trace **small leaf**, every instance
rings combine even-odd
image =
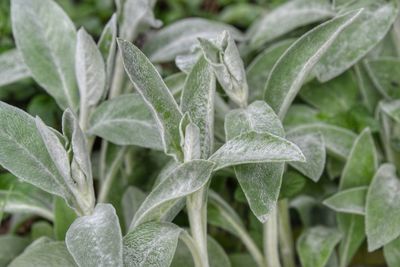
[[[34,0],[27,2],[23,0],[11,0],[11,15],[13,32],[17,47],[21,53],[24,61],[29,69],[32,76],[57,102],[62,109],[69,107],[76,111],[78,106],[79,100],[75,77],[74,59],[76,43],[76,32],[74,24],[59,6],[53,0]]]
[[[88,133],[99,136],[113,143],[120,145],[135,145],[158,150],[162,150],[162,141],[155,122],[146,104],[139,94],[125,94],[104,102],[97,108],[96,108],[91,117],[88,130]]]
[[[139,266],[143,267],[160,266],[170,266],[177,246],[179,236],[183,230],[175,225],[170,223],[149,222],[141,225],[136,228],[124,237],[123,242],[123,248],[124,266],[131,267],[135,267]]]
[[[400,68],[400,60],[393,58],[389,58],[385,59],[380,59],[368,60],[365,65],[370,76],[374,84],[381,94],[387,99],[395,99],[400,98],[400,92],[399,94],[400,84],[400,79],[398,75]]]
[[[144,201],[136,213],[129,229],[132,230],[142,223],[153,220],[160,219],[177,200],[195,192],[204,186],[210,178],[214,165],[212,162],[203,160],[194,160],[183,164],[182,164],[171,172],[167,177],[154,188]]]
[[[354,22],[357,17],[359,17],[362,11],[352,12],[335,18],[315,28],[304,35],[295,42],[282,56],[275,65],[268,79],[265,91],[264,97],[266,101],[274,110],[280,118],[284,117],[289,107],[306,79],[316,64],[333,43],[343,30]]]
[[[365,215],[365,208],[366,196],[368,188],[369,187],[363,186],[357,187],[341,191],[337,193],[325,200],[324,200],[323,204],[334,210],[338,212],[354,214]]]
[[[122,238],[118,218],[112,205],[99,203],[96,207],[92,215],[85,216],[77,218],[69,229],[66,235],[66,242],[68,249],[79,266],[84,267],[114,266],[119,267],[123,267],[122,258]]]
[[[20,53],[17,49],[13,49],[0,54],[0,87],[30,77],[30,73],[25,63],[24,62]]]
[[[368,250],[371,251],[375,250],[382,246],[387,244],[400,236],[400,213],[398,208],[400,204],[400,183],[399,179],[396,175],[396,168],[391,164],[383,164],[376,173],[372,181],[367,194],[366,207],[366,213],[365,220],[368,245]]]
[[[384,246],[384,255],[386,262],[388,265],[388,267],[396,267],[400,265],[400,238],[395,239],[395,240]]]
[[[302,233],[297,242],[297,250],[299,254],[300,260],[303,267],[324,267],[330,258],[335,246],[339,242],[341,238],[341,234],[337,230],[328,228],[321,226],[317,226],[312,228],[311,228]]]
[[[119,39],[118,40],[119,47],[121,51],[126,71],[128,75],[135,87],[142,96],[153,114],[159,128],[164,146],[165,153],[172,156],[176,159],[182,159],[182,152],[180,148],[179,135],[179,123],[182,117],[182,114],[176,102],[155,68],[141,51],[135,46],[127,41]]]

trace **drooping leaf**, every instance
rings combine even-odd
[[[330,258],[335,246],[339,242],[342,237],[339,231],[334,229],[321,226],[318,226],[311,228],[302,233],[297,242],[297,250],[299,254],[300,260],[303,267],[324,267]]]
[[[158,150],[162,150],[162,141],[156,124],[147,106],[139,94],[125,94],[104,102],[94,111],[89,124],[88,133],[97,135],[109,141],[119,145],[135,145]]]
[[[327,81],[339,75],[356,63],[360,59],[364,56],[381,41],[389,30],[397,15],[398,11],[398,3],[394,0],[379,0],[377,1],[355,1],[347,6],[342,12],[364,8],[364,12],[355,19],[354,23],[345,29],[330,47],[315,68],[315,72],[318,78],[322,82]]]
[[[172,172],[161,182],[154,188],[144,201],[136,213],[129,229],[132,230],[142,223],[153,220],[162,218],[165,212],[181,198],[195,192],[204,186],[208,181],[211,175],[214,165],[212,162],[204,160],[194,160],[182,164]]]
[[[330,208],[338,212],[354,214],[363,215],[365,214],[365,208],[366,196],[368,188],[369,187],[364,186],[356,187],[338,192],[324,201],[323,203]]]
[[[145,54],[149,56],[150,60],[157,63],[171,61],[175,60],[175,56],[189,53],[193,47],[198,43],[197,38],[215,39],[221,32],[225,30],[229,31],[232,36],[235,40],[242,39],[242,34],[235,28],[229,25],[220,22],[212,21],[200,18],[187,18],[178,21],[164,28],[151,37],[148,42],[146,42],[144,50]]]
[[[159,129],[163,143],[165,152],[177,159],[182,158],[182,153],[180,148],[179,123],[182,117],[182,114],[170,91],[168,89],[155,68],[141,51],[135,46],[127,41],[119,39],[118,42],[122,55],[125,68],[128,75],[135,87],[142,96],[152,112]]]
[[[110,266],[123,267],[122,256],[123,251],[121,230],[119,225],[118,218],[112,205],[99,203],[96,207],[92,215],[83,216],[76,219],[69,229],[66,235],[66,243],[69,251],[79,266],[84,267],[97,266]]]
[[[388,265],[388,267],[395,267],[399,265],[400,263],[400,238],[395,239],[395,240],[384,246],[384,255],[386,262]]]
[[[76,32],[74,24],[59,6],[53,0],[34,0],[27,2],[23,0],[11,0],[11,13],[13,33],[18,49],[21,53],[24,61],[29,69],[32,76],[57,102],[62,109],[69,107],[76,110],[78,106],[78,91],[76,86],[74,60],[75,60]]]
[[[309,75],[313,68],[343,30],[353,23],[360,15],[362,11],[349,13],[335,18],[315,28],[304,35],[295,42],[282,56],[275,65],[268,79],[264,94],[265,100],[274,110],[280,118],[284,118],[287,111],[302,85]]]
[[[400,79],[398,75],[400,68],[400,60],[393,58],[388,58],[384,59],[379,59],[369,60],[365,63],[369,74],[374,84],[381,94],[387,99],[395,99],[400,98]]]
[[[123,242],[123,250],[124,266],[132,267],[170,266],[177,246],[179,236],[183,230],[175,225],[170,223],[151,222],[140,225],[124,237]]]
[[[15,50],[10,50],[1,54],[0,55],[0,87],[20,80],[26,78],[30,77],[30,73],[25,63],[24,62],[20,53],[17,49],[13,49]]]
[[[11,235],[2,235],[0,238],[0,247],[2,248],[0,251],[0,266],[8,266],[9,263],[22,252],[23,252],[24,248],[29,245],[29,239],[22,237]]]
[[[387,244],[400,236],[400,212],[398,208],[400,204],[400,183],[399,179],[396,175],[396,168],[391,164],[383,164],[376,173],[372,181],[367,194],[366,205],[366,217],[365,215],[366,232],[368,244],[368,250],[371,251],[375,250],[380,247]]]
[[[299,27],[316,22],[327,19],[335,15],[331,2],[326,0],[295,0],[282,5],[261,17],[248,31],[248,35],[250,38],[250,45],[254,50],[262,46],[266,43],[283,35]]]

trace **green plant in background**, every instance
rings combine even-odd
[[[244,1],[183,1],[115,0],[116,12],[111,15],[111,1],[82,1],[79,14],[68,16],[74,8],[68,1],[38,0],[11,0],[11,25],[16,47],[0,54],[0,85],[9,92],[20,91],[31,85],[45,90],[40,95],[34,90],[20,96],[6,97],[0,104],[0,165],[4,168],[0,174],[0,211],[4,235],[0,236],[0,266],[209,266],[312,267],[386,264],[391,267],[400,266],[400,182],[396,172],[399,165],[400,81],[398,1],[355,1],[301,0],[248,3]],[[359,257],[366,251],[373,252],[371,257]],[[98,27],[108,18],[103,29]],[[203,17],[185,17],[189,14]],[[265,13],[261,6],[269,8]]]

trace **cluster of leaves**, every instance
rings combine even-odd
[[[116,11],[101,32],[98,42],[83,28],[77,29],[63,9],[53,0],[11,0],[12,31],[17,47],[0,55],[0,86],[12,84],[29,77],[46,92],[46,97],[53,99],[59,118],[46,114],[35,116],[4,102],[0,102],[0,165],[4,168],[0,175],[0,213],[6,234],[0,237],[0,265],[19,266],[229,266],[305,267],[349,266],[365,248],[370,252],[383,250],[385,262],[391,267],[400,266],[400,181],[396,174],[400,164],[399,130],[400,126],[400,26],[398,0],[293,0],[279,5],[268,12],[251,12],[262,9],[252,4],[241,4],[221,14],[218,18],[246,28],[246,33],[224,22],[199,18],[184,18],[164,27],[153,12],[156,0],[115,0]],[[241,16],[255,16],[244,22]],[[239,239],[241,244],[230,244]]]

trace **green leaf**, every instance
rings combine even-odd
[[[252,25],[248,31],[248,34],[250,38],[250,45],[254,50],[262,46],[266,43],[279,37],[297,28],[329,18],[335,15],[331,2],[326,0],[298,0],[294,1],[290,1],[267,13]]]
[[[231,100],[241,107],[246,106],[248,95],[248,88],[246,76],[244,68],[244,64],[241,58],[237,47],[234,40],[231,36],[228,31],[224,31],[218,38],[216,43],[204,38],[199,38],[200,45],[207,61],[212,67],[220,85]]]
[[[386,262],[388,265],[388,267],[396,267],[400,265],[400,238],[395,239],[395,240],[384,246],[384,255]]]
[[[187,77],[186,73],[182,72],[177,72],[179,73],[176,73],[166,77],[164,80],[165,83],[170,90],[172,94],[176,97],[180,95],[184,87],[184,85],[186,81],[186,77]]]
[[[302,233],[297,242],[297,250],[299,254],[300,260],[303,267],[323,267],[326,265],[334,250],[334,248],[341,238],[340,232],[334,229],[329,228],[321,226],[317,226],[312,228],[311,228]]]
[[[126,229],[128,229],[130,225],[135,214],[142,204],[146,197],[146,194],[144,193],[139,189],[133,186],[129,186],[125,191],[122,198],[122,204],[124,217],[125,221],[125,225]]]
[[[17,47],[21,53],[24,61],[29,69],[32,76],[38,84],[44,88],[57,102],[62,109],[70,107],[76,111],[79,101],[78,91],[76,86],[74,62],[75,58],[76,38],[76,32],[74,24],[59,6],[53,0],[34,0],[27,2],[23,0],[11,0],[11,15],[13,32]]]
[[[6,266],[25,249],[25,247],[29,245],[29,239],[17,236],[9,235],[2,235],[0,238],[0,247],[2,248],[0,251],[0,266]]]
[[[320,120],[318,117],[319,114],[317,110],[307,105],[303,104],[293,104],[289,109],[283,121],[284,128],[288,130],[289,130],[295,127],[300,126],[304,124],[315,123],[319,122]]]
[[[303,161],[305,160],[304,156],[298,147],[294,144],[278,136],[265,132],[263,133],[252,131],[242,134],[228,141],[210,157],[210,161],[217,163],[215,169],[221,169],[226,167],[248,163],[279,162],[292,161]]]
[[[127,41],[119,39],[118,40],[119,47],[121,51],[125,68],[128,75],[135,87],[142,96],[145,102],[149,107],[158,125],[164,147],[165,153],[170,155],[177,159],[182,159],[182,153],[180,146],[179,124],[182,117],[182,114],[178,106],[168,88],[167,88],[160,75],[155,68],[142,52],[135,46]]]
[[[59,242],[46,241],[42,239],[40,239],[30,245],[24,252],[12,261],[9,267],[32,267],[36,266],[47,267],[61,266],[66,267],[75,267],[77,266],[73,259],[69,253],[66,246],[64,242],[57,241]]]
[[[58,195],[70,201],[73,197],[69,191],[68,186],[62,177],[59,173],[48,152],[40,134],[36,128],[35,121],[31,116],[21,110],[0,101],[0,146],[2,150],[0,154],[0,164],[6,169],[23,181],[30,183],[50,193]]]
[[[380,59],[368,60],[365,65],[370,76],[374,84],[381,94],[387,99],[395,99],[400,98],[400,92],[399,94],[400,84],[400,79],[398,75],[400,68],[400,60],[393,58],[388,58],[384,59]]]
[[[381,97],[380,94],[375,87],[366,69],[365,64],[357,64],[354,69],[356,74],[359,87],[363,101],[365,105],[371,113],[373,113]]]
[[[31,230],[30,236],[31,240],[37,240],[41,238],[46,238],[54,239],[54,231],[53,227],[49,222],[43,221],[40,221],[36,222],[32,225]]]
[[[100,100],[104,93],[106,82],[106,74],[105,65],[101,53],[93,39],[85,30],[83,27],[78,31],[75,58],[75,67],[76,77],[79,89],[80,97],[80,116],[87,116],[88,108],[96,105]]]
[[[69,207],[67,205],[63,199],[57,197],[54,201],[54,234],[56,239],[61,241],[65,239],[66,234],[70,226],[75,220],[77,217],[76,213]]]
[[[294,41],[291,39],[285,40],[266,48],[263,52],[256,56],[246,69],[246,74],[248,83],[249,91],[249,101],[261,100],[263,97],[264,89],[269,75],[274,65],[278,60],[281,56],[289,47]]]
[[[195,192],[204,186],[210,178],[214,165],[212,162],[204,160],[194,160],[182,164],[171,172],[168,176],[153,189],[144,201],[136,213],[131,224],[130,230],[135,229],[140,224],[145,222],[162,218],[169,208],[173,206],[179,199]]]
[[[344,10],[355,10],[360,8],[364,8],[364,10],[349,27],[348,26],[333,43],[317,65],[314,70],[318,78],[322,82],[327,81],[339,75],[349,68],[362,58],[380,42],[389,30],[397,15],[398,11],[398,3],[394,0],[379,0],[375,1],[354,1],[354,4],[349,4]]]
[[[91,117],[88,130],[88,134],[93,134],[101,137],[113,143],[120,145],[135,145],[158,150],[162,150],[163,147],[160,135],[155,122],[146,104],[139,94],[125,94],[104,102],[97,108],[96,108]]]
[[[367,194],[365,223],[366,225],[366,232],[368,244],[368,250],[371,251],[375,250],[380,247],[387,244],[400,236],[400,212],[398,208],[400,204],[400,183],[399,179],[396,175],[396,168],[391,164],[383,164],[376,173],[372,181]]]
[[[97,45],[102,57],[105,64],[106,72],[106,83],[107,85],[104,91],[103,96],[105,96],[108,90],[108,88],[111,82],[113,73],[115,57],[116,53],[116,48],[117,26],[117,18],[115,13],[111,18],[105,26],[102,32]]]
[[[266,101],[274,110],[280,118],[284,117],[288,109],[301,87],[303,83],[308,77],[313,68],[324,54],[339,36],[341,32],[354,22],[360,15],[362,11],[349,13],[335,18],[315,28],[304,35],[295,42],[282,56],[275,65],[268,79],[265,91],[264,97]]]
[[[323,204],[334,210],[338,212],[354,214],[365,215],[365,206],[366,198],[368,187],[366,186],[360,186],[362,187],[357,187],[341,191],[324,200]]]
[[[214,105],[215,87],[216,87],[214,74],[211,67],[207,62],[204,57],[201,57],[189,73],[185,82],[181,97],[180,103],[182,112],[187,113],[194,124],[199,128],[200,134],[200,138],[201,158],[208,158],[213,151],[214,131]]]
[[[124,266],[131,267],[142,266],[140,267],[161,266],[170,266],[177,246],[179,236],[183,230],[175,225],[170,223],[149,222],[141,225],[136,228],[123,238],[123,250]]]
[[[121,267],[123,266],[122,259],[123,248],[122,247],[122,237],[118,219],[115,210],[112,205],[99,203],[96,207],[92,215],[83,216],[76,219],[69,229],[66,235],[66,242],[68,249],[79,266],[83,267],[98,266],[112,266]]]
[[[0,54],[0,87],[6,85],[16,82],[22,79],[30,77],[30,73],[25,63],[24,62],[20,53],[17,49],[13,49]]]
[[[400,100],[395,100],[391,101],[383,101],[380,103],[380,107],[382,111],[386,113],[392,119],[398,123],[400,123]]]
[[[232,26],[219,22],[198,18],[187,18],[178,21],[162,29],[149,39],[144,46],[144,51],[149,57],[152,62],[158,63],[172,61],[179,55],[190,53],[193,46],[198,44],[197,38],[215,39],[221,32],[225,30],[229,31],[232,36],[235,40],[243,39],[242,33]]]

